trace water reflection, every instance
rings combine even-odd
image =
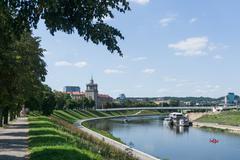
[[[189,131],[189,127],[179,126],[172,125],[166,124],[163,123],[164,127],[168,128],[175,133],[178,134],[188,133]]]
[[[220,132],[215,132],[203,130],[198,128],[189,127],[183,127],[169,126],[163,125],[163,117],[157,116],[150,117],[128,117],[128,121],[126,123],[125,118],[121,118],[104,120],[92,121],[88,124],[96,128],[107,131],[111,133],[116,137],[121,138],[122,141],[130,146],[145,152],[154,156],[159,157],[163,159],[165,158],[173,160],[229,160],[227,159],[235,160],[239,160],[240,154],[240,136],[233,135]],[[213,137],[217,139],[222,143],[215,144],[209,143],[209,139]]]

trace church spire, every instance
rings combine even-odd
[[[93,85],[94,83],[93,76],[91,76],[91,81],[90,81]]]

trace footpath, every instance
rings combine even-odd
[[[29,132],[28,126],[28,122],[27,118],[23,117],[25,118],[19,118],[13,122],[10,123],[7,128],[0,128],[0,160],[26,160],[26,158],[28,155],[28,130]]]

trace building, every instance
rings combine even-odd
[[[117,102],[120,103],[124,103],[126,101],[126,97],[125,94],[120,94],[118,98],[117,96]]]
[[[65,92],[70,95],[72,99],[79,100],[83,98],[84,96],[85,98],[85,93],[83,92]]]
[[[108,104],[113,102],[113,98],[111,96],[104,94],[99,94],[98,91],[98,85],[95,83],[94,82],[93,78],[91,78],[90,83],[87,84],[85,92],[80,92],[80,89],[79,91],[69,92],[69,91],[67,92],[64,90],[65,93],[70,94],[70,96],[74,99],[78,100],[83,98],[84,97],[85,97],[94,101],[95,101],[95,108],[103,108]]]
[[[86,87],[85,96],[89,99],[91,99],[95,101],[95,105],[97,108],[98,104],[98,85],[94,83],[93,77],[92,79],[91,77],[90,83],[86,85]]]
[[[235,94],[233,93],[228,93],[227,97],[226,95],[227,99],[227,104],[234,104],[235,102]]]
[[[63,90],[65,92],[80,92],[80,87],[78,86],[65,86]]]

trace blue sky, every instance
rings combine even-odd
[[[182,1],[178,0],[130,0],[130,4],[132,11],[122,14],[116,13],[114,19],[106,18],[106,22],[118,28],[125,37],[125,40],[120,40],[119,44],[124,54],[123,59],[116,54],[112,54],[103,46],[84,41],[76,34],[69,35],[61,32],[57,32],[54,37],[47,31],[43,23],[39,24],[38,29],[34,31],[35,36],[40,36],[42,40],[42,47],[46,49],[45,55],[45,59],[47,63],[48,74],[46,78],[46,84],[57,90],[61,90],[66,85],[79,85],[83,91],[93,74],[94,79],[99,85],[99,91],[115,97],[124,92],[128,96],[204,96],[217,97],[225,95],[229,92],[234,92],[240,95],[240,76],[239,72],[240,48],[240,23],[239,19],[240,11],[238,7],[240,6],[240,1],[236,0],[203,0],[199,1],[187,0]]]

